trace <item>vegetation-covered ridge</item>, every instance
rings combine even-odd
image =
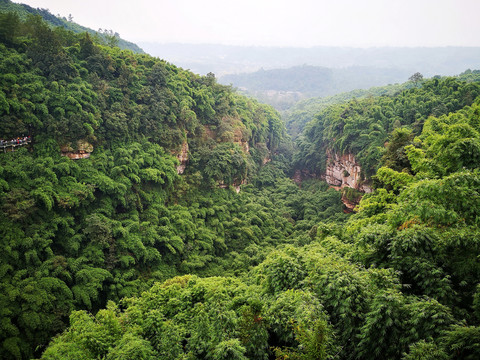
[[[204,158],[212,159],[208,152],[221,142],[232,142],[251,147],[250,154],[265,157],[268,151],[277,149],[284,134],[284,129],[275,110],[237,95],[228,87],[217,84],[214,75],[199,76],[147,55],[136,55],[131,52],[99,45],[89,34],[75,34],[59,28],[50,29],[39,17],[30,16],[24,22],[14,13],[2,13],[2,26],[0,36],[3,41],[1,66],[2,76],[0,99],[2,120],[0,132],[3,138],[15,137],[27,133],[35,138],[39,148],[56,146],[53,140],[60,146],[67,145],[75,149],[79,141],[85,141],[96,147],[110,148],[133,141],[143,139],[159,144],[169,150],[178,150],[187,141],[194,159],[199,163]],[[246,177],[246,160],[240,155],[244,170],[242,176]],[[233,151],[239,153],[234,146]]]
[[[335,95],[323,97],[315,97],[302,100],[296,103],[291,107],[282,113],[282,117],[286,125],[288,132],[292,137],[294,139],[302,133],[304,128],[307,123],[314,119],[315,115],[316,115],[326,108],[336,104],[344,103],[353,99],[361,99],[371,97],[376,97],[384,95],[388,95],[392,96],[412,85],[408,83],[404,83],[400,84],[390,85],[385,86],[375,87],[367,89],[358,89],[347,92],[340,93]]]
[[[86,32],[95,37],[104,44],[114,44],[122,49],[131,50],[136,53],[144,53],[144,51],[137,45],[121,38],[120,35],[112,30],[100,29],[96,31],[80,25],[74,22],[71,13],[68,18],[52,15],[48,9],[34,8],[26,4],[14,3],[9,0],[0,0],[0,12],[15,12],[24,21],[29,15],[38,15],[42,17],[44,21],[52,27],[60,27],[75,33],[82,33]]]
[[[282,114],[287,129],[289,133],[294,139],[303,132],[304,127],[310,121],[319,113],[326,108],[332,105],[343,103],[355,99],[363,99],[371,97],[390,96],[395,96],[403,91],[417,86],[418,82],[410,81],[398,84],[375,87],[367,89],[357,89],[347,92],[325,97],[315,97],[303,100],[296,103]],[[480,70],[467,70],[454,78],[468,82],[479,82],[479,78]],[[421,75],[419,72],[414,75]],[[442,77],[436,76],[437,79]]]
[[[397,83],[407,78],[409,74],[409,70],[394,68],[379,68],[363,66],[347,67],[338,69],[307,65],[304,65],[283,69],[261,70],[251,73],[223,75],[219,80],[223,83],[231,83],[246,93],[281,110],[287,110],[300,100],[317,96],[329,96],[348,91],[353,91],[357,89],[367,89],[374,86]]]

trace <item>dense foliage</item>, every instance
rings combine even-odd
[[[27,16],[36,15],[41,16],[46,23],[53,27],[60,27],[75,33],[84,33],[86,32],[97,38],[97,40],[105,44],[113,44],[122,49],[130,50],[136,53],[143,53],[143,50],[139,46],[120,37],[120,35],[112,30],[104,30],[100,29],[96,31],[80,25],[74,22],[71,13],[68,18],[52,15],[48,9],[34,8],[25,4],[14,3],[9,0],[0,0],[0,11],[6,13],[11,12],[15,12],[22,20],[26,20]]]
[[[0,297],[1,337],[0,358],[30,358],[41,353],[49,339],[64,328],[71,310],[84,309],[95,312],[112,300],[118,301],[147,289],[156,281],[163,281],[178,274],[237,275],[258,264],[274,246],[294,235],[296,222],[309,229],[319,220],[344,219],[340,195],[323,184],[300,189],[285,177],[286,159],[273,153],[285,147],[284,126],[273,109],[236,94],[228,87],[217,84],[214,75],[201,77],[154,58],[100,45],[87,34],[76,35],[57,28],[51,30],[39,17],[29,17],[23,22],[15,13],[0,13],[1,21],[0,138],[7,139],[27,134],[33,136],[33,145],[0,155],[0,233],[2,243]],[[183,177],[177,174],[178,161],[174,156],[186,145],[188,149],[188,165]],[[76,161],[60,156],[60,148],[70,154],[86,147],[93,150],[90,158]],[[247,180],[258,186],[248,186],[239,194],[227,187],[241,184]]]
[[[347,92],[325,97],[316,97],[303,100],[296,103],[282,114],[283,119],[286,125],[288,132],[294,139],[303,132],[305,125],[313,119],[316,115],[326,108],[336,104],[344,103],[355,98],[359,99],[384,95],[392,96],[409,86],[412,86],[408,83],[401,84],[397,84],[379,87],[375,87],[368,89],[358,89]]]
[[[2,119],[0,132],[4,138],[14,137],[27,132],[39,140],[54,139],[61,145],[84,139],[96,146],[112,147],[133,140],[146,139],[170,149],[178,148],[186,139],[195,139],[196,150],[204,145],[212,149],[217,141],[227,140],[255,144],[261,143],[272,149],[278,146],[283,135],[283,128],[277,114],[272,109],[234,94],[229,87],[217,84],[213,75],[201,77],[152,57],[97,45],[87,33],[77,35],[59,28],[51,29],[38,17],[31,16],[23,23],[15,13],[2,13],[1,44],[1,85],[0,102]],[[210,145],[207,140],[215,140]]]
[[[362,199],[357,213],[342,226],[330,220],[319,222],[302,236],[300,230],[292,243],[271,249],[259,264],[241,277],[203,278],[192,276],[176,277],[154,287],[141,295],[113,303],[93,316],[83,311],[71,313],[70,328],[54,341],[43,355],[44,359],[76,358],[95,359],[151,358],[168,359],[330,359],[477,359],[480,355],[478,336],[480,332],[479,289],[480,264],[478,260],[479,246],[480,173],[478,168],[480,152],[480,103],[477,99],[472,105],[452,114],[428,118],[421,133],[404,149],[411,168],[409,173],[383,167],[377,171],[377,189]],[[289,193],[283,188],[277,195]],[[275,204],[283,204],[276,197]]]
[[[412,82],[414,86],[393,96],[386,95],[361,99],[355,99],[323,109],[311,122],[306,125],[305,130],[298,140],[299,150],[295,156],[296,167],[307,169],[313,173],[320,174],[325,171],[328,150],[342,154],[349,153],[354,155],[362,167],[365,178],[370,178],[379,166],[381,158],[384,153],[383,147],[386,142],[393,139],[389,135],[396,131],[411,130],[413,135],[418,135],[422,130],[424,124],[429,116],[438,116],[459,110],[466,106],[471,105],[480,93],[480,83],[449,77],[447,78],[436,78]],[[471,74],[473,79],[478,80],[478,75]]]
[[[480,91],[475,70],[458,78],[424,80],[417,76],[396,96],[371,97],[326,107],[306,129],[296,156],[296,165],[313,172],[322,170],[327,150],[355,153],[373,182],[375,191],[363,197],[355,215],[345,214],[340,193],[319,180],[304,181],[300,186],[290,180],[292,156],[279,115],[272,108],[248,99],[217,83],[214,75],[198,76],[161,60],[99,44],[95,38],[47,26],[38,16],[23,19],[12,13],[0,13],[0,139],[31,135],[34,143],[0,154],[0,341],[0,358],[11,359],[329,359],[479,359],[480,309],[480,219]],[[184,174],[178,174],[179,157],[189,155]],[[85,152],[91,152],[90,157],[74,161],[65,155]]]

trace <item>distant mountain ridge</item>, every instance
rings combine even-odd
[[[141,43],[142,47],[151,55],[160,57],[198,74],[215,73],[220,83],[239,88],[243,92],[273,106],[278,110],[283,111],[289,108],[299,101],[312,97],[329,96],[354,90],[405,82],[412,74],[419,72],[426,77],[441,76],[455,76],[469,69],[480,69],[480,47],[395,48],[391,47],[366,48],[320,47],[307,48],[238,46],[186,44],[167,44]]]
[[[410,81],[397,84],[378,87],[374,87],[367,89],[358,89],[325,97],[313,97],[298,102],[293,106],[284,112],[282,116],[289,134],[295,139],[303,130],[306,124],[313,119],[319,113],[326,108],[333,105],[347,102],[353,99],[363,99],[369,97],[394,96],[402,91],[414,88],[416,85],[413,81]],[[454,77],[460,81],[464,81],[468,83],[476,82],[480,82],[480,70],[468,70]],[[441,77],[436,77],[438,81]]]
[[[308,48],[283,47],[241,46],[232,46],[213,44],[181,44],[177,43],[163,44],[148,42],[140,42],[139,45],[148,53],[154,56],[158,56],[194,72],[202,74],[213,72],[219,77],[228,74],[233,74],[258,71],[262,66],[265,70],[305,65],[320,66],[332,68],[342,68],[358,66],[365,66],[383,68],[397,68],[412,73],[417,71],[428,77],[439,75],[456,75],[468,69],[480,69],[480,47],[386,47],[357,48],[320,46]]]
[[[231,84],[247,94],[252,96],[275,107],[279,110],[285,110],[299,100],[314,97],[323,97],[360,89],[366,89],[376,86],[383,86],[387,84],[401,83],[407,80],[410,74],[407,70],[395,68],[382,68],[358,66],[340,69],[304,65],[285,69],[260,70],[254,73],[232,74],[221,77],[219,81],[225,84]]]
[[[46,22],[52,26],[58,26],[77,33],[87,32],[91,34],[97,34],[100,38],[106,39],[106,35],[102,33],[80,25],[67,19],[53,15],[48,9],[38,8],[34,8],[26,4],[14,3],[9,0],[0,0],[0,11],[11,12],[16,12],[21,19],[25,19],[28,15],[40,15]],[[120,48],[131,50],[136,53],[144,53],[144,51],[136,44],[123,39],[118,36],[118,34],[112,32],[118,42],[116,45]]]

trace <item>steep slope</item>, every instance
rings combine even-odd
[[[0,13],[0,70],[0,140],[31,136],[32,141],[11,151],[10,147],[0,154],[0,244],[3,250],[1,255],[0,308],[1,337],[0,357],[22,359],[39,356],[50,339],[65,328],[70,312],[81,309],[96,312],[111,300],[118,301],[146,290],[154,283],[182,274],[239,276],[260,262],[277,245],[297,239],[309,239],[307,232],[320,220],[345,221],[339,194],[323,183],[304,184],[302,190],[286,177],[289,167],[288,139],[278,113],[272,108],[237,94],[229,87],[218,84],[214,76],[199,76],[153,57],[102,45],[87,34],[77,34],[50,27],[38,17],[30,17],[23,21],[13,13]]]
[[[355,215],[344,214],[340,194],[321,181],[305,180],[300,188],[285,176],[290,172],[289,146],[278,113],[217,83],[213,75],[199,76],[158,59],[99,44],[87,34],[78,35],[49,27],[38,18],[21,19],[11,14],[2,14],[0,25],[0,139],[31,134],[33,143],[0,154],[0,341],[0,358],[28,359],[41,356],[45,359],[248,359],[311,359],[320,358],[361,359],[478,358],[480,325],[479,204],[480,110],[478,84],[451,78],[420,81],[395,96],[356,100],[324,109],[317,119],[307,126],[300,152],[296,154],[298,169],[320,174],[317,170],[328,169],[328,156],[361,166],[344,177],[376,175],[373,192],[363,197]],[[356,193],[344,191],[343,196],[354,198]],[[478,75],[472,72],[465,74],[471,81]],[[239,194],[232,187],[244,183]]]
[[[403,170],[401,160],[403,147],[422,131],[423,125],[429,116],[438,116],[459,110],[472,104],[480,92],[479,82],[464,81],[460,78],[435,78],[417,83],[412,87],[392,96],[386,95],[374,98],[354,99],[348,102],[331,106],[324,109],[306,126],[304,132],[297,140],[298,150],[295,156],[295,167],[308,175],[320,177],[335,171],[331,167],[339,168],[342,174],[340,158],[344,157],[361,168],[360,179],[354,180],[357,185],[370,180],[381,163],[382,155],[384,162],[393,157],[397,163],[391,165],[397,170]],[[400,143],[396,143],[403,131],[410,131],[410,136],[404,136]],[[345,181],[337,176],[335,182],[331,185],[341,186]],[[346,172],[344,177],[348,179],[349,170],[344,166]],[[409,164],[405,170],[409,172]]]
[[[392,85],[383,86],[366,89],[358,89],[344,93],[340,93],[332,96],[322,97],[315,97],[303,100],[296,103],[290,108],[282,113],[282,117],[286,125],[288,132],[294,139],[301,134],[306,124],[310,121],[314,119],[315,115],[319,113],[324,109],[332,105],[343,103],[353,99],[363,99],[369,97],[390,96],[394,96],[403,91],[416,86],[416,84],[412,81]],[[480,81],[480,70],[468,70],[454,77],[461,81],[471,82],[476,82]],[[436,78],[441,78],[437,76]]]
[[[305,126],[309,121],[313,120],[316,115],[329,106],[346,102],[353,99],[361,99],[369,97],[376,97],[384,95],[392,96],[413,85],[409,83],[404,83],[400,84],[377,87],[375,87],[368,89],[358,89],[347,92],[325,97],[314,97],[297,102],[291,107],[282,113],[282,118],[284,121],[288,132],[294,140],[302,133]]]
[[[101,39],[106,44],[113,43],[120,48],[123,49],[131,50],[136,53],[145,53],[138,45],[123,39],[116,33],[110,30],[108,31],[96,31],[78,24],[71,20],[53,15],[46,9],[37,9],[25,4],[14,3],[9,0],[0,0],[0,11],[5,12],[15,12],[23,21],[29,16],[36,15],[41,16],[44,21],[53,27],[60,27],[75,33],[82,33],[86,32]]]

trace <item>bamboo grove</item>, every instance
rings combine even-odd
[[[0,359],[24,359],[477,359],[480,355],[480,241],[480,89],[478,72],[470,71],[457,78],[415,79],[384,95],[343,100],[323,107],[292,144],[277,111],[216,82],[215,75],[199,76],[157,58],[122,50],[92,35],[49,26],[40,17],[1,12],[0,17],[0,137],[32,136],[32,144],[0,155]],[[365,194],[353,214],[345,213],[341,194],[319,179],[327,164],[326,150],[355,154],[375,191]],[[73,153],[83,149],[84,143],[90,147],[90,157],[76,161],[61,155],[64,148]],[[299,186],[290,179],[297,168],[314,175]],[[178,156],[187,145],[188,161],[180,175]]]

